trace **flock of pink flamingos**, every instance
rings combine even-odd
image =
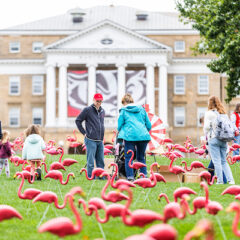
[[[205,196],[197,197],[192,201],[193,208],[191,209],[189,203],[189,195],[197,195],[195,191],[187,187],[179,187],[173,192],[174,202],[170,202],[168,196],[163,193],[159,194],[158,199],[164,198],[167,203],[164,208],[162,214],[151,210],[144,209],[130,210],[133,197],[133,193],[131,189],[137,186],[144,188],[152,188],[156,186],[157,182],[167,182],[162,175],[153,171],[153,167],[159,167],[155,161],[150,167],[150,177],[146,178],[140,174],[141,178],[139,178],[133,182],[122,179],[116,180],[118,171],[118,167],[116,163],[111,163],[108,167],[114,167],[115,171],[113,177],[99,167],[93,170],[91,178],[88,178],[85,167],[81,169],[80,173],[85,172],[87,180],[92,180],[96,177],[106,177],[107,181],[101,192],[101,198],[93,197],[87,202],[83,199],[85,195],[81,187],[78,186],[73,188],[66,194],[62,205],[59,206],[58,197],[53,191],[43,191],[33,188],[27,188],[22,194],[22,189],[24,184],[25,178],[30,184],[34,183],[34,176],[31,181],[30,167],[26,161],[15,155],[13,155],[10,160],[16,166],[22,165],[22,172],[16,172],[15,177],[22,179],[18,191],[18,198],[32,200],[32,203],[39,202],[53,203],[57,209],[63,209],[68,203],[76,219],[76,225],[68,217],[60,217],[52,219],[41,225],[38,229],[39,233],[49,232],[60,237],[76,234],[82,231],[82,222],[81,217],[74,204],[74,196],[78,194],[82,197],[78,201],[79,206],[82,206],[86,215],[90,216],[95,213],[96,220],[100,223],[105,223],[109,221],[111,216],[113,218],[120,217],[124,225],[142,227],[155,221],[159,221],[163,223],[154,225],[147,229],[144,233],[127,237],[126,240],[173,240],[177,239],[177,232],[171,225],[167,224],[168,220],[175,218],[181,219],[185,218],[187,214],[193,215],[200,209],[204,209],[208,214],[215,215],[224,209],[219,202],[209,200],[209,191],[208,186],[213,184],[215,177],[210,181],[211,177],[210,173],[206,171],[202,171],[200,175],[205,181],[200,182],[200,186],[205,192]],[[200,155],[204,154],[206,146],[200,148],[196,148],[191,144],[191,140],[187,137],[187,139],[183,146],[173,143],[171,139],[167,138],[163,140],[167,150],[163,155],[170,159],[169,171],[175,174],[179,174],[197,168],[202,168],[206,169],[202,162],[194,160],[189,168],[186,162],[182,161],[185,167],[177,166],[173,166],[173,162],[177,159],[183,157],[181,153],[194,153]],[[58,162],[53,162],[48,170],[44,159],[42,163],[45,168],[46,174],[44,178],[51,178],[60,181],[61,184],[67,184],[70,177],[75,177],[73,173],[69,173],[66,180],[63,182],[63,175],[59,170],[66,170],[66,167],[79,162],[68,157],[62,160],[64,153],[63,148],[54,146],[54,141],[49,141],[46,145],[46,154],[55,155],[61,154]],[[208,240],[214,239],[214,231],[212,222],[206,219],[201,219],[192,230],[185,235],[184,240],[197,238],[205,234]],[[19,212],[12,207],[7,205],[0,205],[0,221],[13,218],[23,219]],[[240,215],[240,204],[237,202],[232,202],[226,210],[236,212],[232,227],[233,233],[240,238],[240,230],[237,229]],[[229,194],[235,195],[235,199],[240,200],[240,186],[235,185],[225,188],[221,195]],[[15,139],[12,145],[13,154],[15,150],[22,150],[24,140],[22,136]],[[134,152],[130,151],[132,155],[129,165],[131,168],[138,169],[147,165],[137,162],[133,162]],[[80,144],[77,140],[74,130],[74,137],[68,136],[66,140],[70,142],[70,147],[77,148]],[[228,160],[229,164],[233,164],[240,160],[240,156],[230,157],[229,155]],[[105,154],[112,153],[114,146],[110,144],[105,145]],[[240,145],[234,144],[230,147],[230,152],[240,147]],[[99,215],[99,211],[104,211],[105,215],[102,219]],[[126,199],[125,205],[117,203]],[[107,189],[111,186],[114,190],[107,192]],[[105,201],[111,202],[111,205],[106,205]]]

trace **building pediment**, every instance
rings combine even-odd
[[[58,50],[88,49],[110,49],[108,50],[130,49],[134,50],[139,49],[151,50],[155,49],[167,51],[171,51],[171,48],[165,45],[151,39],[136,32],[119,25],[109,20],[105,20],[100,23],[62,39],[54,43],[49,45],[44,48],[45,51]]]

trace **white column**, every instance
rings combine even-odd
[[[155,75],[154,68],[155,64],[151,63],[147,63],[146,65],[145,63],[147,74],[147,78],[146,95],[146,103],[150,105],[149,106],[150,112],[155,113],[155,90],[154,86],[155,82]]]
[[[58,125],[66,127],[67,125],[67,70],[68,64],[66,63],[60,63],[58,64],[59,68],[59,85],[58,104]]]
[[[165,125],[168,126],[168,90],[167,67],[167,63],[163,64],[158,64],[159,68],[159,102],[158,104],[159,108],[159,116]]]
[[[125,63],[120,63],[116,65],[118,68],[118,74],[117,78],[118,77],[117,81],[118,85],[117,98],[117,112],[118,114],[120,107],[121,109],[122,104],[121,101],[124,95],[125,95],[126,89],[126,78],[125,67],[128,65]]]
[[[46,115],[45,113],[46,119],[46,127],[55,127],[56,119],[56,81],[55,64],[46,64],[47,69],[46,74],[47,72],[46,81]]]
[[[88,105],[92,104],[93,100],[93,97],[96,92],[96,70],[97,64],[95,63],[89,63],[88,65],[87,63],[88,71]]]

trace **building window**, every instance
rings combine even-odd
[[[204,117],[206,110],[207,112],[207,107],[199,107],[197,110],[197,126],[199,127],[203,127],[200,122],[200,118]]]
[[[174,46],[174,51],[177,52],[185,52],[185,41],[175,41]]]
[[[36,124],[41,126],[43,123],[43,109],[41,108],[33,108],[32,113],[32,120],[33,124]]]
[[[209,80],[207,75],[202,75],[198,77],[198,94],[204,95],[209,94]]]
[[[184,95],[185,93],[185,77],[183,76],[177,75],[179,76],[174,76],[174,94],[179,95]]]
[[[12,53],[19,53],[20,51],[20,42],[10,42],[9,47],[9,52]]]
[[[177,127],[185,126],[185,108],[183,107],[175,107],[174,110],[174,125]]]
[[[34,75],[36,76],[32,76],[32,94],[35,95],[43,95],[43,76],[41,75]]]
[[[18,108],[10,108],[9,111],[9,126],[12,127],[19,127],[20,125],[20,109]]]
[[[43,42],[33,42],[32,45],[32,52],[35,53],[41,53],[42,52]]]
[[[9,79],[9,95],[20,95],[20,77],[18,76],[11,76]]]

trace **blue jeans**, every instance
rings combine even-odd
[[[213,171],[209,171],[209,172],[211,175],[211,180],[213,178],[215,171],[214,172],[214,165],[212,160],[211,160],[208,166],[208,168],[209,168],[213,169]],[[225,175],[223,170],[223,181],[225,185],[227,182],[226,176]]]
[[[96,161],[96,165],[99,169],[100,168],[104,169],[104,146],[102,141],[94,141],[89,139],[85,137],[85,143],[87,151],[87,173],[89,178],[91,177],[93,169],[94,169],[94,158]]]
[[[228,182],[230,181],[234,181],[233,178],[233,176],[230,168],[228,164],[226,159],[227,143],[216,138],[213,138],[209,140],[209,147],[210,155],[214,165],[216,173],[217,179],[217,183],[223,183],[223,171],[225,175]]]
[[[236,136],[235,135],[234,143],[240,144],[240,135]],[[239,155],[239,147],[237,150],[233,151],[233,156],[238,155]]]
[[[132,155],[131,153],[127,154],[128,150],[132,150],[134,152],[136,146],[136,160],[140,162],[146,164],[145,157],[145,153],[147,145],[149,141],[126,141],[125,139],[124,143],[125,143],[124,149],[125,159],[125,167],[127,179],[134,179],[134,174],[133,169],[128,166],[128,164]],[[146,167],[142,167],[141,169],[140,167],[140,172],[147,176],[147,169]]]

